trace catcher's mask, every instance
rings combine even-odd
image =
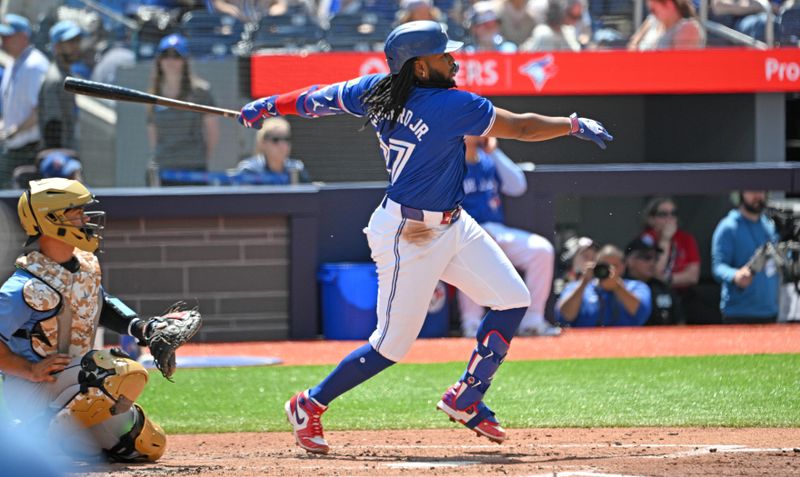
[[[61,178],[49,178],[30,182],[30,186],[21,196],[18,203],[18,213],[21,225],[28,237],[26,246],[32,244],[41,236],[47,236],[74,246],[88,252],[95,252],[100,246],[105,220],[105,211],[83,211],[84,208],[97,203],[90,191],[78,181]],[[83,213],[80,220],[71,219],[66,216],[67,210],[82,209]]]

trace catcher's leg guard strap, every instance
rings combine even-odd
[[[473,352],[465,372],[461,378],[456,400],[456,406],[459,410],[464,409],[481,400],[491,384],[491,380],[505,357],[509,348],[509,343],[498,331],[494,330],[486,335],[482,342],[479,342]]]
[[[156,461],[162,456],[166,448],[166,435],[159,425],[149,420],[140,406],[135,403],[134,408],[136,418],[131,430],[122,436],[117,444],[109,449],[103,449],[112,460],[123,462],[148,461]]]
[[[143,366],[118,350],[89,351],[81,360],[76,384],[65,389],[54,402],[61,407],[52,421],[57,425],[73,420],[81,427],[90,427],[100,423],[115,415],[128,411],[144,389],[149,376]]]

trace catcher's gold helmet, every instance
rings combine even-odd
[[[101,211],[84,212],[85,216],[83,223],[77,224],[66,217],[65,212],[70,209],[83,208],[97,202],[89,190],[78,181],[61,178],[50,178],[30,182],[30,186],[21,196],[18,202],[18,213],[21,225],[28,237],[27,246],[41,236],[47,236],[64,242],[85,251],[93,252],[99,248],[104,223],[105,213]]]

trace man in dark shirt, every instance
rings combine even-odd
[[[638,280],[646,283],[651,291],[652,311],[645,325],[659,325],[676,324],[678,320],[675,311],[674,298],[668,285],[655,278],[656,266],[656,261],[661,250],[649,236],[645,235],[636,238],[628,244],[625,250],[626,278]]]

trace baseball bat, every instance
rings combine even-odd
[[[179,109],[208,114],[214,114],[235,119],[239,117],[239,112],[231,110],[193,103],[164,97],[132,89],[109,84],[85,80],[73,77],[67,77],[64,81],[64,89],[69,92],[113,100],[159,105]]]

